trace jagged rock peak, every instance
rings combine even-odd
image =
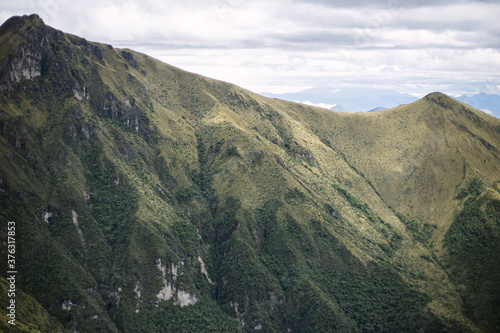
[[[37,14],[31,15],[15,16],[7,20],[0,28],[0,47],[2,51],[0,55],[0,92],[11,93],[20,84],[26,81],[30,81],[42,75],[43,67],[44,62],[48,63],[48,54],[53,53],[53,45],[60,45],[65,35],[60,31],[47,26]]]
[[[41,26],[45,26],[45,24],[38,14],[30,14],[32,15],[14,16],[5,21],[0,28],[0,34],[4,33],[6,30],[10,30],[19,29],[25,27]]]

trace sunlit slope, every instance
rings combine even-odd
[[[433,237],[436,242],[437,249],[441,248],[440,243],[461,203],[455,199],[461,188],[465,187],[472,178],[480,178],[490,187],[494,188],[496,183],[500,180],[500,120],[474,109],[443,94],[433,93],[414,103],[389,110],[363,114],[335,115],[326,114],[322,117],[302,117],[303,121],[311,123],[311,128],[317,128],[316,132],[336,151],[344,156],[347,162],[369,181],[385,203],[395,211],[405,214],[421,223],[429,223],[438,227]]]
[[[498,227],[497,222],[499,121],[440,94],[433,94],[415,103],[390,110],[364,114],[346,114],[263,97],[230,84],[189,73],[139,53],[90,42],[46,27],[38,17],[12,18],[0,28],[0,104],[0,187],[2,223],[15,220],[19,226],[19,288],[39,303],[68,330],[144,332],[179,331],[338,331],[495,330],[495,309],[472,295],[493,295],[486,302],[497,301],[491,282],[496,280]],[[457,241],[472,215],[478,217],[492,237],[486,248],[470,243],[484,263],[480,277],[484,289],[468,282],[474,263],[461,260],[468,243]],[[471,304],[474,311],[463,311]]]
[[[467,316],[475,321],[484,330],[495,330],[499,326],[498,303],[500,292],[497,284],[492,282],[499,279],[498,260],[500,253],[499,231],[500,221],[500,163],[499,159],[500,125],[499,120],[440,93],[432,93],[419,101],[390,110],[370,113],[343,115],[319,110],[296,116],[329,146],[344,157],[351,167],[364,177],[384,202],[405,224],[408,232],[437,255],[437,260],[454,283],[463,290],[462,297]],[[402,252],[411,253],[413,249],[407,248]],[[429,278],[434,276],[428,272]]]

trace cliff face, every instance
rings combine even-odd
[[[413,104],[369,114],[345,114],[262,97],[230,84],[188,73],[138,53],[92,42],[48,28],[37,15],[10,18],[0,29],[0,219],[5,227],[8,221],[16,221],[18,306],[18,329],[49,331],[157,332],[172,331],[415,331],[446,330],[495,331],[499,328],[498,289],[500,203],[500,121],[436,92]],[[1,262],[2,286],[5,290],[6,262]],[[2,243],[7,243],[7,230],[2,226]],[[3,316],[0,328],[10,328]]]
[[[20,84],[26,80],[30,80],[40,76],[42,72],[43,63],[47,61],[47,55],[51,52],[50,39],[57,38],[56,35],[62,36],[62,32],[57,32],[45,26],[40,18],[36,14],[31,16],[22,18],[15,17],[10,19],[2,25],[2,39],[3,47],[12,53],[5,54],[0,65],[0,69],[2,73],[1,80],[0,89],[3,93],[10,92]]]

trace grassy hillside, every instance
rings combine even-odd
[[[67,331],[117,332],[212,331],[316,332],[341,331],[496,331],[500,326],[498,319],[499,235],[500,121],[436,92],[411,105],[367,114],[345,114],[259,96],[233,85],[192,74],[138,53],[88,41],[48,28],[37,16],[11,18],[0,29],[0,214],[2,243],[7,243],[7,221],[16,221],[18,288],[30,301],[19,303],[21,317],[30,306],[38,309],[32,325],[46,323]],[[7,272],[7,262],[1,261],[0,273]],[[2,246],[2,257],[7,257],[7,246]]]

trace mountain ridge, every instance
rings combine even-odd
[[[498,288],[490,284],[498,274],[499,163],[500,121],[437,92],[414,103],[392,109],[361,114],[347,114],[264,97],[227,83],[191,74],[134,51],[92,42],[48,28],[38,16],[9,19],[0,29],[1,141],[0,187],[2,224],[15,219],[19,227],[18,287],[45,310],[39,321],[20,316],[20,323],[44,326],[46,316],[57,322],[58,330],[126,332],[178,330],[233,331],[362,331],[441,330],[494,331],[499,326],[493,305],[498,298]],[[465,253],[472,253],[477,262],[463,259]],[[481,272],[470,269],[477,264]]]
[[[346,89],[337,89],[316,87],[292,93],[275,94],[269,93],[262,93],[262,95],[271,98],[276,98],[313,105],[313,104],[320,105],[324,104],[335,105],[329,109],[345,112],[368,112],[397,107],[402,104],[408,104],[417,101],[418,98],[409,94],[402,94],[393,90],[370,88]],[[492,94],[479,93],[471,96],[462,95],[454,98],[484,112],[499,118],[499,112],[498,108],[500,95]]]

